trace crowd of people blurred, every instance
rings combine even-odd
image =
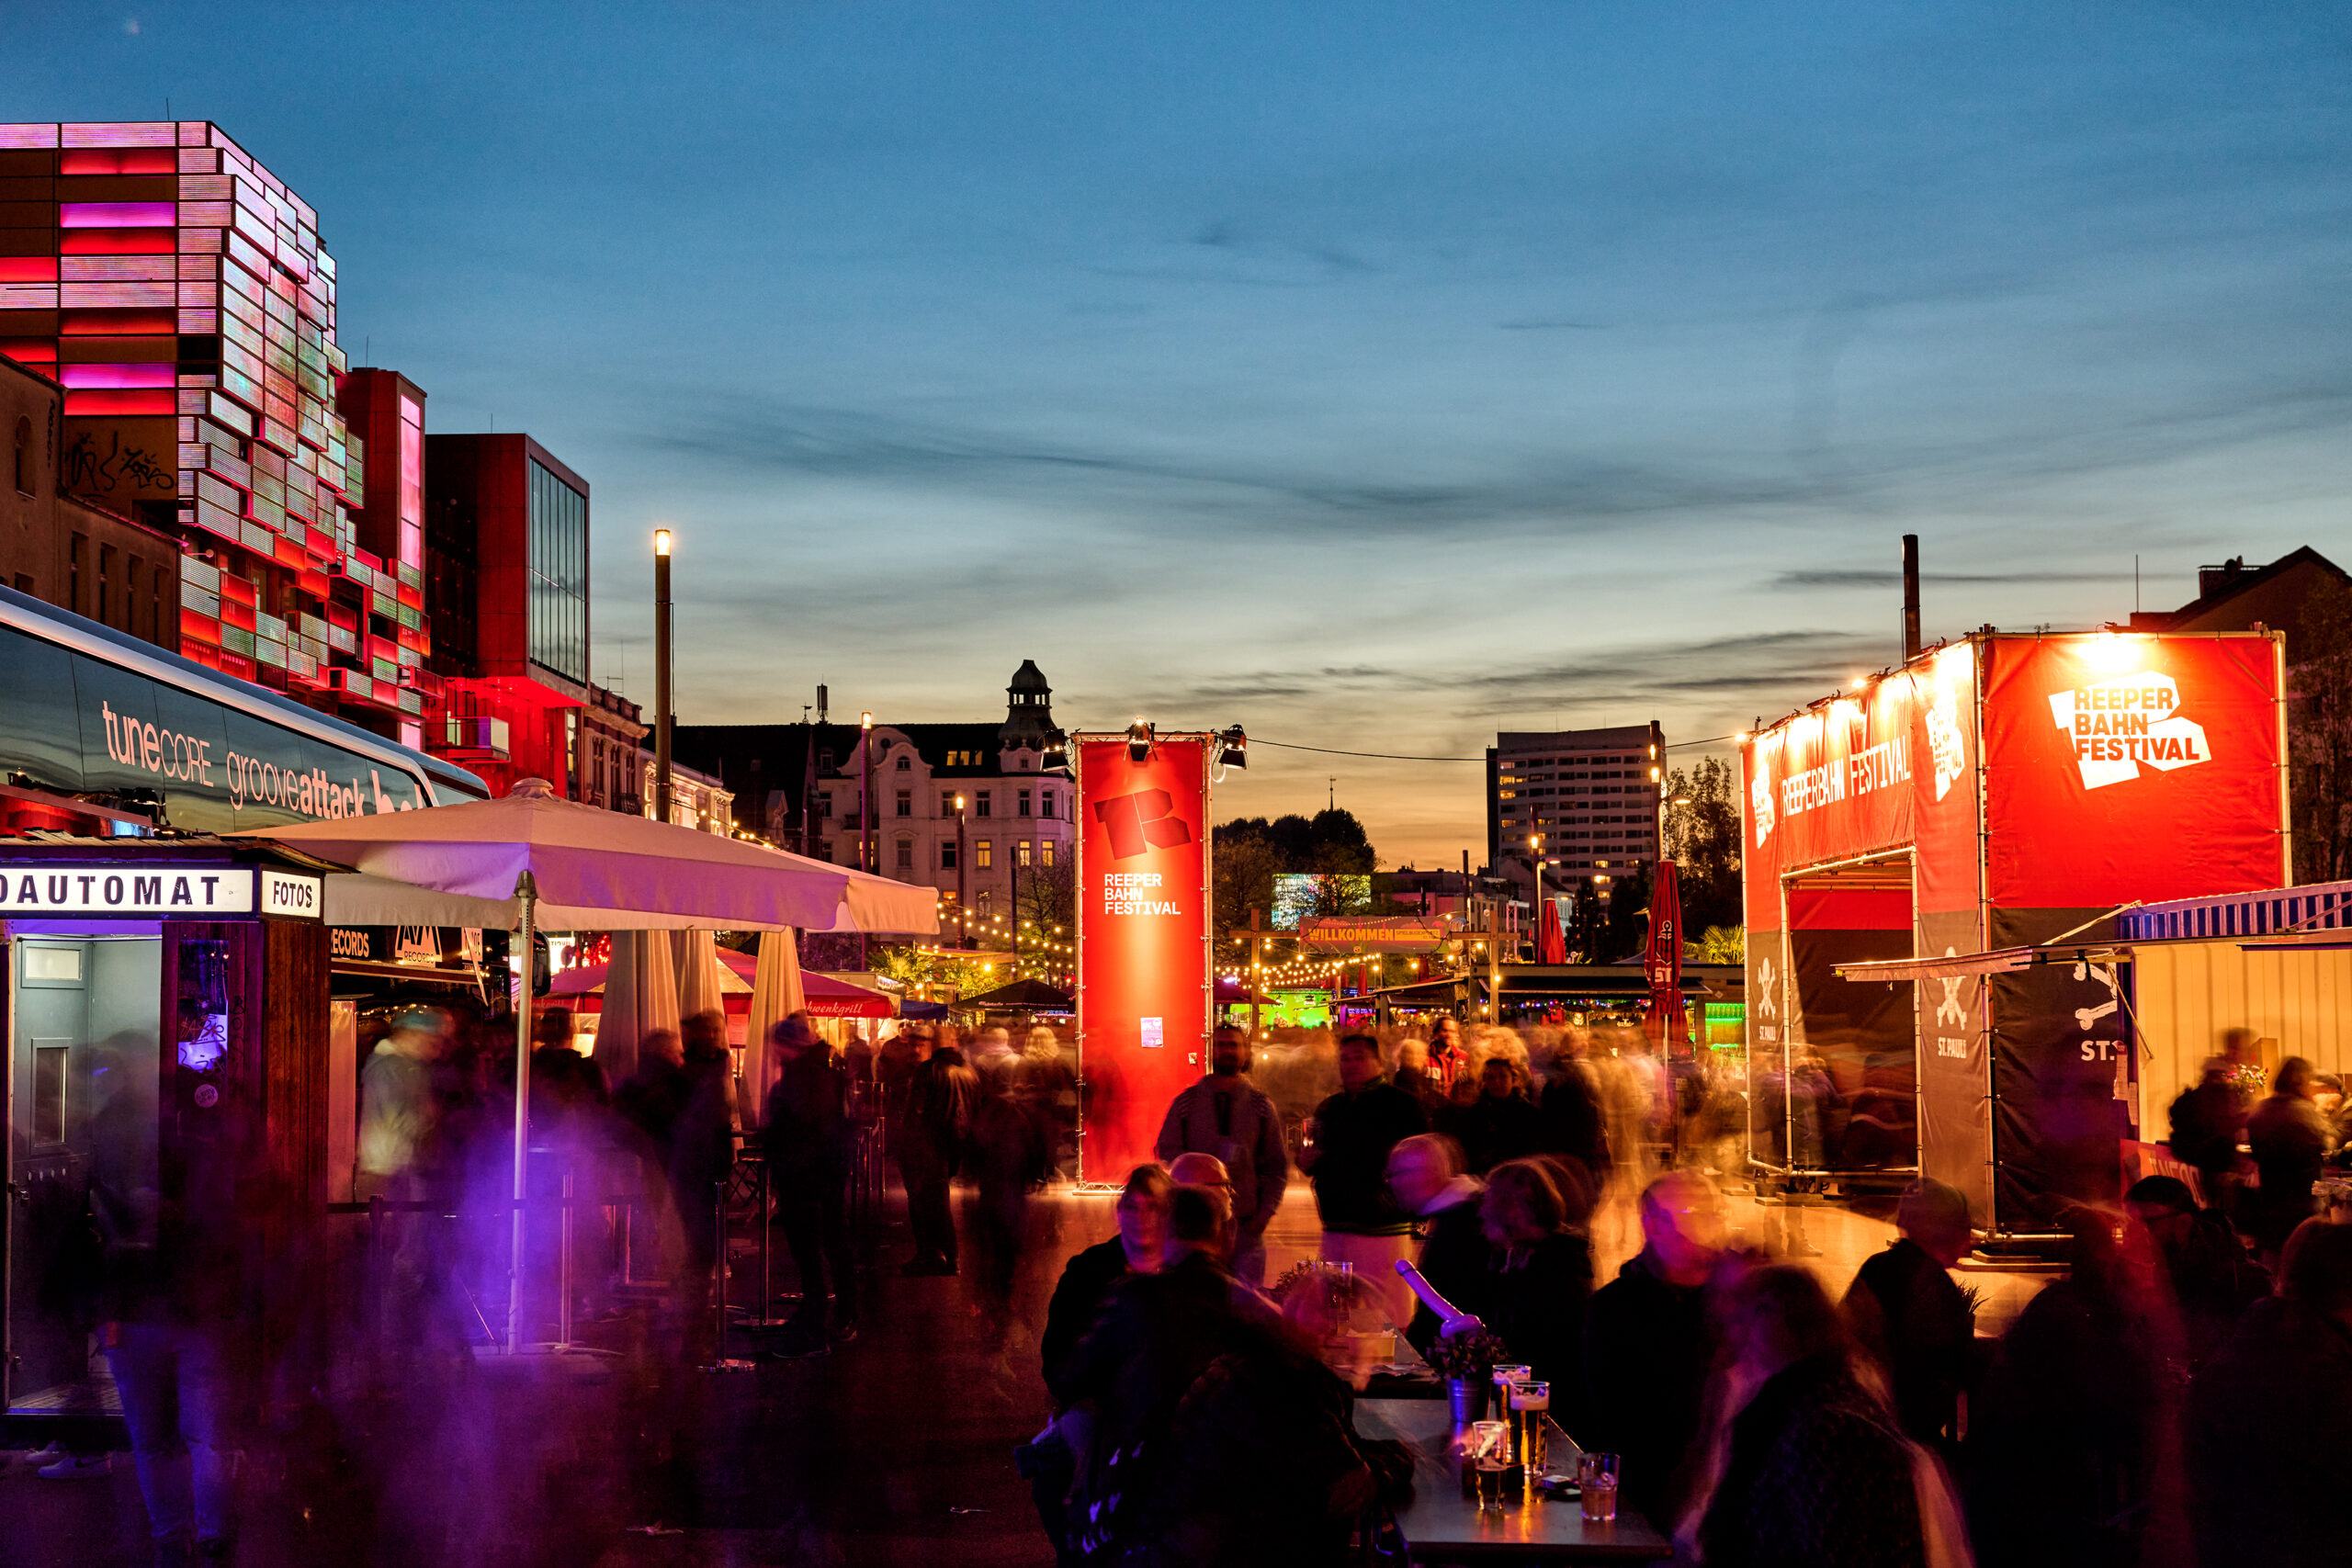
[[[1059,1256],[1035,1196],[1072,1172],[1083,1100],[1069,1043],[1049,1028],[958,1030],[923,1021],[838,1044],[797,1013],[773,1031],[758,1082],[741,1078],[717,1013],[648,1036],[617,1083],[577,1048],[571,1017],[539,1016],[528,1075],[534,1194],[552,1201],[533,1213],[521,1332],[616,1315],[633,1281],[662,1280],[655,1341],[672,1356],[707,1361],[722,1348],[712,1293],[747,1213],[741,1153],[765,1159],[752,1225],[774,1224],[793,1264],[797,1305],[766,1348],[796,1358],[852,1347],[874,1299],[853,1216],[886,1154],[907,1192],[908,1277],[958,1275],[1001,1347],[1035,1346],[1052,1418],[1019,1457],[1061,1562],[1338,1563],[1410,1492],[1411,1454],[1356,1424],[1365,1366],[1333,1351],[1368,1321],[1427,1355],[1451,1335],[1487,1335],[1552,1389],[1552,1416],[1580,1447],[1621,1455],[1624,1505],[1673,1537],[1679,1561],[1720,1564],[2192,1564],[2316,1563],[2343,1558],[2326,1442],[2352,1405],[2352,1228],[2323,1218],[2312,1190],[2346,1148],[2341,1086],[2292,1057],[2262,1077],[2238,1042],[2173,1106],[2172,1149],[2182,1173],[2140,1179],[2117,1209],[2068,1211],[2066,1266],[1993,1338],[1958,1270],[1974,1242],[1967,1200],[1930,1179],[1903,1192],[1894,1240],[1837,1296],[1769,1230],[1736,1232],[1725,1197],[1744,1086],[1699,1059],[1654,1055],[1637,1030],[1464,1027],[1450,1018],[1361,1032],[1216,1030],[1204,1075],[1166,1106],[1151,1163],[1125,1174],[1113,1236],[1069,1258],[1040,1315],[1018,1301],[1023,1261]],[[351,1335],[255,1332],[245,1269],[159,1203],[151,1105],[101,1119],[90,1168],[95,1247],[81,1262],[121,1397],[160,1562],[228,1555],[236,1449],[224,1416],[259,1344],[311,1346],[311,1363],[270,1375],[424,1387],[503,1333],[515,1066],[510,1021],[421,1005],[386,1013],[362,1042],[354,1195],[368,1209],[356,1357],[335,1359]],[[1269,1282],[1269,1237],[1296,1177],[1312,1196],[1314,1258]],[[105,1455],[66,1447],[45,1458],[59,1479],[106,1473]],[[1400,1280],[1398,1262],[1416,1263],[1434,1302]],[[571,1266],[553,1267],[568,1212]]]
[[[1209,1075],[1171,1106],[1157,1165],[1133,1171],[1119,1201],[1119,1235],[1073,1258],[1054,1298],[1041,1359],[1055,1419],[1023,1453],[1062,1562],[1341,1562],[1363,1544],[1368,1506],[1400,1485],[1395,1454],[1354,1427],[1347,1368],[1316,1359],[1322,1274],[1296,1269],[1270,1292],[1238,1264],[1265,1234],[1258,1193],[1277,1167],[1256,1130],[1267,1109],[1298,1121],[1287,1146],[1315,1189],[1324,1260],[1355,1264],[1383,1312],[1424,1352],[1450,1334],[1488,1334],[1552,1389],[1552,1415],[1581,1448],[1620,1454],[1625,1503],[1673,1538],[1678,1561],[1711,1564],[2293,1564],[2343,1562],[2347,1547],[2328,1482],[2329,1438],[2352,1408],[2352,1228],[2318,1216],[2312,1187],[2335,1145],[2329,1087],[2301,1061],[2280,1064],[2266,1100],[2217,1111],[2205,1089],[2184,1098],[2182,1151],[2210,1172],[2203,1195],[2168,1175],[2137,1181],[2119,1208],[2067,1211],[2065,1267],[1996,1337],[1979,1335],[1977,1294],[1953,1277],[1974,1241],[1967,1200],[1952,1187],[1920,1179],[1902,1194],[1894,1243],[1866,1261],[1840,1299],[1768,1236],[1735,1234],[1703,1135],[1675,1145],[1676,1120],[1701,1110],[1641,1053],[1563,1033],[1538,1054],[1510,1031],[1460,1032],[1448,1020],[1424,1036],[1340,1038],[1319,1082],[1309,1044],[1250,1049],[1238,1032],[1220,1032]],[[1641,1247],[1605,1283],[1597,1277],[1594,1222],[1612,1199],[1635,1216]],[[1449,1311],[1383,1290],[1397,1258],[1411,1258]],[[2223,1116],[2224,1158],[2194,1147],[2199,1114]]]

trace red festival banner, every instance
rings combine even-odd
[[[1156,736],[1144,760],[1133,761],[1125,735],[1076,735],[1080,836],[1078,869],[1078,1023],[1081,1069],[1087,1088],[1080,1178],[1088,1182],[1120,1182],[1135,1165],[1153,1159],[1153,1144],[1170,1102],[1204,1071],[1211,1007],[1207,773],[1211,738],[1204,735]]]
[[[2241,892],[2287,885],[2290,875],[2285,836],[2282,699],[2278,646],[2271,637],[2160,637],[2096,634],[2041,639],[2000,638],[1990,641],[1985,688],[1987,878],[1993,906],[2008,908],[2087,908]]]
[[[1649,1010],[1645,1021],[1645,1032],[1654,1043],[1663,1043],[1668,1050],[1689,1043],[1681,987],[1682,937],[1677,863],[1662,859],[1657,863],[1649,912],[1649,924],[1645,951],[1645,973],[1650,992]]]

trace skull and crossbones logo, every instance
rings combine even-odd
[[[1942,998],[1936,1010],[1936,1021],[1939,1026],[1963,1027],[1966,1021],[1965,1010],[1960,998],[1961,992],[1966,982],[1966,976],[1938,976],[1942,991]],[[1944,957],[1956,957],[1956,949],[1947,946]]]

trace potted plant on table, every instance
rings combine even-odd
[[[1433,1371],[1446,1382],[1452,1417],[1457,1424],[1476,1420],[1482,1416],[1494,1369],[1507,1350],[1500,1338],[1481,1326],[1442,1335],[1430,1348],[1425,1358]]]

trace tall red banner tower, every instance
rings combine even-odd
[[[1154,735],[1141,727],[1133,734],[1073,734],[1079,793],[1078,924],[1078,1032],[1085,1103],[1079,1175],[1086,1182],[1119,1182],[1135,1165],[1151,1159],[1159,1123],[1175,1095],[1204,1071],[1211,1012],[1212,953],[1208,805],[1213,735]]]

